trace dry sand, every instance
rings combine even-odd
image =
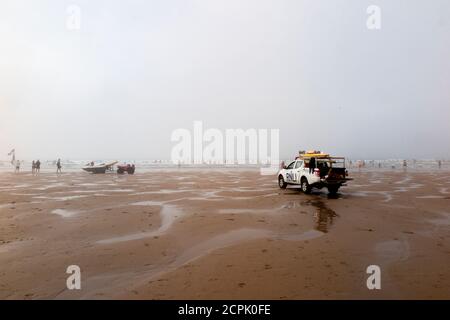
[[[410,172],[392,171],[352,172],[353,180],[336,198],[329,199],[324,190],[305,195],[293,189],[279,190],[275,176],[260,176],[258,171],[232,170],[195,170],[176,168],[133,175],[67,173],[57,176],[53,173],[43,173],[39,175],[0,173],[0,299],[71,299],[90,298],[99,299],[120,298],[143,299],[382,299],[450,299],[450,171]],[[74,264],[81,266],[82,290],[66,290],[66,267]],[[366,286],[366,268],[370,265],[379,265],[382,272],[382,290],[368,290]]]

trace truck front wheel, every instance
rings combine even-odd
[[[282,189],[286,189],[287,184],[284,180],[283,176],[281,174],[278,179],[279,187]]]

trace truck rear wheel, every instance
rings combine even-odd
[[[333,186],[328,186],[328,188],[329,194],[333,195],[337,194],[338,191],[340,186],[339,185],[335,185]]]
[[[287,184],[284,180],[283,176],[281,174],[278,178],[279,187],[282,189],[286,189]]]
[[[311,192],[311,188],[306,178],[304,177],[302,177],[301,182],[301,189],[305,194],[309,194]]]

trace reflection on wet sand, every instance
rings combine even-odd
[[[300,204],[308,206],[312,206],[316,209],[314,214],[315,222],[315,229],[322,232],[327,233],[329,228],[333,223],[333,219],[338,216],[336,212],[328,207],[322,199],[318,198],[316,199],[312,199],[304,201]]]
[[[314,207],[314,216],[315,224],[314,229],[322,232],[327,233],[329,229],[333,223],[333,219],[339,216],[334,210],[330,209],[322,199],[322,198],[314,196],[313,199],[294,201],[290,201],[284,205],[283,205],[282,209],[299,209],[301,214],[305,214],[309,213],[305,209],[308,207]],[[336,195],[332,197],[328,196],[329,199],[335,199],[340,197]]]

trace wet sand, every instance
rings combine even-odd
[[[115,298],[138,299],[436,299],[450,299],[450,171],[413,172],[389,171],[352,172],[353,181],[334,198],[329,198],[325,190],[306,195],[294,189],[279,190],[275,176],[261,176],[257,170],[195,170],[178,168],[120,176],[115,174],[93,175],[81,172],[61,174],[43,173],[39,175],[0,173],[0,299],[108,299]],[[81,268],[82,290],[66,290],[66,267],[76,264]],[[378,264],[381,268],[381,290],[368,290],[366,286],[366,267]]]

